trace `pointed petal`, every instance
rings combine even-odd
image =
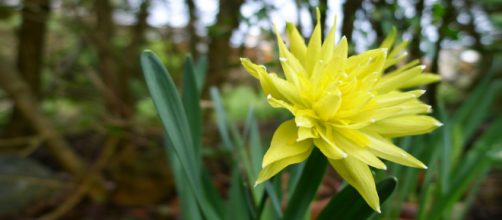
[[[434,130],[438,127],[442,126],[442,123],[433,118],[429,116],[421,115],[408,115],[406,116],[394,117],[385,119],[377,122],[368,126],[367,128],[385,137],[396,137],[414,135],[428,133]]]
[[[347,157],[347,154],[344,152],[332,142],[324,138],[319,138],[315,139],[312,140],[314,140],[314,144],[327,158],[334,159],[342,159]]]
[[[320,12],[318,8],[317,11],[317,23],[312,34],[307,48],[306,67],[307,74],[310,76],[310,75],[314,69],[315,65],[319,64],[319,59],[321,52],[321,31],[320,16]]]
[[[348,42],[345,36],[343,36],[341,40],[339,42],[333,53],[333,56],[339,56],[345,58],[348,56]]]
[[[334,22],[332,26],[330,27],[332,27],[322,45],[322,52],[321,59],[325,60],[326,61],[330,61],[332,58],[334,50],[335,38],[336,29],[337,17],[335,16]]]
[[[314,146],[310,145],[305,152],[292,156],[284,158],[278,161],[272,163],[266,166],[262,169],[258,175],[255,185],[257,185],[269,179],[278,173],[289,165],[299,163],[307,159],[312,151],[313,147]]]
[[[359,134],[360,132],[353,136],[356,139],[347,138],[346,134],[342,134],[335,131],[334,138],[335,144],[338,146],[349,155],[353,157],[366,164],[376,168],[386,170],[387,168],[385,164],[372,153],[368,150],[367,145],[368,147],[369,142],[364,134]],[[353,141],[359,139],[364,139],[365,145],[360,145]],[[342,130],[350,130],[348,129],[337,129],[337,131]]]
[[[424,66],[417,66],[413,68],[405,71],[399,74],[393,75],[387,75],[383,76],[376,86],[375,88],[378,92],[383,93],[389,92],[398,88],[404,83],[418,76],[423,72]]]
[[[412,79],[408,80],[407,82],[403,82],[398,88],[399,89],[403,89],[412,87],[416,87],[422,85],[424,85],[441,81],[441,76],[437,74],[429,73],[424,73],[417,76]]]
[[[301,62],[300,64],[299,58],[295,57],[288,49],[284,43],[278,31],[274,25],[274,27],[278,43],[279,50],[279,54],[282,68],[283,68],[286,79],[297,86],[301,85],[300,84],[299,77],[306,74],[306,72],[302,64]]]
[[[393,27],[391,32],[382,43],[380,46],[380,48],[388,48],[390,49],[394,42],[396,37],[397,31],[398,30],[394,27]]]
[[[374,134],[368,134],[368,138],[370,142],[369,150],[377,156],[384,159],[397,163],[407,166],[419,168],[427,169],[427,166],[417,159],[410,154],[398,147],[393,144],[388,140],[378,135]]]
[[[394,106],[419,97],[425,93],[427,91],[423,90],[412,90],[414,91],[402,92],[392,92],[377,96],[375,100],[379,107],[385,107]]]
[[[302,102],[299,95],[298,88],[293,84],[279,77],[273,73],[267,73],[266,68],[261,65],[257,65],[253,63],[248,59],[242,57],[241,61],[243,65],[249,73],[258,78],[265,94],[271,94],[274,98],[295,103],[300,103]]]
[[[240,58],[241,63],[243,66],[247,71],[249,73],[254,77],[258,79],[260,78],[260,74],[259,71],[261,71],[261,70],[257,68],[257,65],[252,63],[249,59],[245,58]]]
[[[275,98],[270,94],[268,95],[267,96],[267,100],[270,105],[274,108],[284,108],[290,111],[290,112],[294,112],[294,109],[292,105],[282,100],[277,99]]]
[[[275,132],[271,141],[271,145],[265,154],[262,163],[262,167],[266,167],[276,162],[289,158],[304,154],[312,148],[312,144],[309,140],[297,142],[298,132],[297,128],[293,120],[289,120],[282,123]]]
[[[305,59],[307,48],[305,44],[305,41],[299,32],[294,24],[290,22],[287,22],[286,27],[287,32],[289,40],[290,40],[290,45],[291,51],[296,58],[301,61]]]
[[[372,209],[373,208],[375,211],[380,212],[380,204],[374,180],[371,171],[368,166],[364,163],[350,156],[346,158],[338,160],[329,160],[330,163],[340,176],[356,189]]]

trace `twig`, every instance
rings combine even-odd
[[[37,102],[27,84],[17,75],[11,73],[6,65],[0,64],[0,69],[3,69],[0,73],[0,85],[16,104],[16,106],[31,125],[44,140],[46,140],[48,149],[65,170],[66,170],[77,177],[83,176],[86,170],[86,165],[82,159],[77,155],[63,137],[53,126],[50,120],[40,112]],[[96,184],[93,188],[93,198],[100,198],[103,187],[97,184],[100,180],[96,179]]]
[[[65,214],[77,205],[86,194],[92,186],[94,179],[98,176],[100,172],[106,165],[114,153],[120,139],[115,137],[113,137],[108,139],[99,157],[94,164],[91,169],[85,176],[81,182],[81,184],[76,188],[75,192],[64,201],[58,208],[51,212],[41,217],[40,220],[53,220],[61,218]]]
[[[33,144],[38,142],[41,141],[41,137],[39,136],[27,136],[23,137],[20,137],[4,139],[0,139],[0,148],[11,148],[16,146],[25,145],[33,145]]]

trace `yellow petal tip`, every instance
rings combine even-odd
[[[381,210],[380,207],[377,207],[375,211],[380,214],[381,214]]]

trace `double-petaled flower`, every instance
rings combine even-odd
[[[321,26],[318,21],[307,47],[296,27],[292,23],[287,23],[287,33],[290,43],[288,49],[276,30],[280,55],[279,59],[284,73],[285,79],[274,73],[268,73],[264,66],[254,64],[248,59],[241,59],[243,65],[250,74],[259,80],[269,103],[272,107],[287,109],[294,115],[294,119],[283,122],[274,133],[270,147],[264,156],[262,166],[256,184],[266,181],[289,165],[301,162],[307,159],[315,146],[325,155],[331,165],[343,178],[356,189],[373,209],[380,212],[379,200],[372,174],[369,166],[385,170],[386,166],[380,159],[392,161],[403,165],[420,168],[427,168],[423,163],[392,143],[391,138],[428,133],[442,124],[426,114],[431,112],[431,107],[417,99],[426,91],[420,89],[412,90],[410,88],[438,81],[439,77],[433,74],[423,73],[424,67],[416,60],[400,66],[395,66],[407,56],[402,51],[407,45],[407,41],[393,46],[396,32],[391,33],[379,48],[348,57],[348,42],[344,37],[335,45],[335,27],[331,29],[323,43],[321,39]]]

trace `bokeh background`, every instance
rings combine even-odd
[[[396,27],[400,40],[409,40],[409,60],[418,59],[427,66],[426,71],[441,74],[443,82],[430,86],[424,99],[436,109],[440,102],[447,112],[457,111],[483,80],[496,81],[502,77],[502,31],[502,0],[348,0],[344,1],[312,0],[37,0],[0,0],[0,219],[30,219],[43,217],[50,219],[180,219],[180,207],[171,172],[163,146],[163,131],[140,70],[139,55],[146,48],[158,54],[177,83],[181,84],[184,60],[190,53],[200,70],[207,73],[201,103],[204,121],[204,162],[221,194],[228,192],[230,163],[221,149],[222,142],[215,123],[209,87],[220,88],[224,106],[230,121],[241,129],[251,106],[258,119],[264,149],[279,121],[289,117],[287,113],[268,106],[256,80],[246,73],[240,65],[239,57],[247,57],[280,73],[273,25],[283,34],[286,20],[295,23],[305,37],[309,36],[316,21],[314,8],[319,6],[325,31],[331,27],[336,15],[337,40],[344,34],[351,44],[351,55],[375,47]],[[486,173],[474,183],[468,183],[467,191],[476,190],[470,201],[459,208],[463,210],[459,219],[502,219],[502,150],[490,152],[494,161]],[[480,118],[460,150],[468,151],[501,114],[502,98],[499,82],[492,92],[482,117],[472,110],[469,117]],[[419,199],[411,193],[401,199],[396,216],[402,219],[414,219]],[[340,179],[330,170],[318,195],[332,195],[340,187]],[[416,172],[418,188],[420,189],[421,172]],[[322,201],[313,205],[322,206]]]

